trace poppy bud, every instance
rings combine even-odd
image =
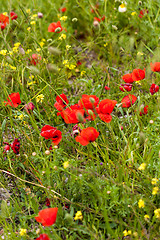
[[[84,121],[84,119],[83,115],[79,112],[77,112],[76,116],[79,122],[83,123]]]
[[[143,145],[145,141],[145,134],[142,132],[140,132],[139,135],[140,145]]]
[[[73,224],[73,217],[68,213],[65,214],[65,219],[69,225]]]
[[[58,55],[62,54],[61,53],[61,51],[57,48],[53,47],[49,47],[48,50],[51,54]]]
[[[55,29],[55,33],[60,32],[62,30],[60,29],[62,28],[58,27]]]
[[[38,68],[34,66],[30,66],[29,69],[32,73],[37,74],[38,74],[39,76],[40,72]]]
[[[50,64],[47,65],[47,69],[51,72],[53,72],[57,73],[58,71],[58,69],[56,65],[48,63]]]
[[[95,103],[95,99],[91,97],[90,96],[89,101],[94,104]]]
[[[48,151],[47,149],[45,152],[46,155],[49,155],[50,153],[49,149]]]
[[[7,153],[10,149],[10,145],[7,143],[4,147],[4,154],[6,152]]]
[[[32,156],[36,156],[36,152],[34,152],[33,151]]]
[[[43,13],[39,12],[38,12],[37,16],[38,14],[38,18],[43,18]]]
[[[93,116],[94,115],[93,111],[89,109],[88,112],[89,115]]]

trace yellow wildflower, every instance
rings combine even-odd
[[[141,56],[144,55],[142,52],[138,52],[137,55]]]
[[[72,64],[67,67],[71,70],[72,70],[76,68],[76,65]]]
[[[22,229],[21,227],[19,234],[21,235],[19,236],[24,236],[27,232],[27,230],[26,229]]]
[[[44,99],[44,95],[42,94],[41,94],[36,97],[36,101],[38,104],[38,102],[42,103]]]
[[[83,219],[82,212],[81,211],[77,211],[76,216],[75,214],[74,220],[82,220]]]
[[[4,12],[3,15],[8,16],[8,13],[6,12]]]
[[[151,182],[152,185],[156,185],[158,181],[158,179],[157,178],[153,178]]]
[[[145,170],[147,164],[146,163],[142,163],[139,167],[138,170]]]
[[[155,210],[154,209],[154,213],[156,218],[160,218],[160,208]]]
[[[31,21],[30,23],[31,25],[35,25],[37,23],[35,21]]]
[[[83,76],[86,74],[86,71],[82,71],[80,75]]]
[[[105,47],[109,44],[107,43],[105,43],[104,46]]]
[[[18,48],[21,44],[22,43],[18,42],[14,44],[15,45],[13,46]]]
[[[44,42],[40,42],[39,44],[41,47],[42,48],[43,47],[45,43]]]
[[[66,49],[68,50],[72,47],[70,45],[66,45]]]
[[[31,49],[27,49],[26,54],[28,54],[33,51]]]
[[[158,193],[159,189],[158,187],[154,187],[152,191],[152,195],[156,195]]]
[[[13,51],[9,51],[9,54],[10,56],[13,55]]]
[[[0,53],[1,55],[5,56],[7,54],[7,50],[1,50]]]
[[[133,16],[138,14],[136,12],[132,12],[131,15]]]
[[[28,77],[30,78],[28,79],[33,79],[34,77],[34,75],[32,75]]]
[[[62,21],[66,21],[68,17],[67,16],[63,16],[59,19]]]
[[[146,220],[147,222],[150,218],[150,216],[146,214],[147,215],[144,215],[145,222]]]
[[[30,14],[32,12],[30,11],[32,10],[28,9],[27,8],[26,13]]]
[[[28,26],[27,31],[30,31],[31,29],[31,27],[29,27]]]
[[[39,48],[37,48],[36,51],[39,52],[42,50]]]
[[[61,34],[61,36],[57,39],[61,40],[66,39],[66,34]]]
[[[35,19],[37,16],[37,14],[33,14],[31,17],[31,19]]]
[[[124,236],[132,235],[130,234],[132,233],[131,230],[127,231],[128,230],[124,230],[123,233]]]
[[[23,114],[22,114],[17,117],[21,120],[23,120],[24,116]]]
[[[12,50],[15,54],[16,53],[18,52],[18,47],[13,47]]]
[[[65,161],[63,164],[64,169],[68,168],[69,166],[69,161]]]
[[[140,208],[144,208],[144,202],[141,198],[138,202],[139,209]]]
[[[16,67],[9,64],[10,68],[14,70],[16,70]]]
[[[41,41],[44,42],[47,40],[43,38]]]
[[[64,60],[63,63],[65,66],[68,62],[68,60]]]

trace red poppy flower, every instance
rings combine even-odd
[[[132,73],[132,77],[134,81],[138,81],[144,79],[145,77],[145,68],[144,70],[138,69],[134,69]]]
[[[35,239],[38,240],[50,240],[50,239],[47,234],[39,234],[41,235],[37,238]]]
[[[32,54],[32,56],[30,56],[30,62],[33,66],[34,65],[38,64],[40,60],[42,60],[41,56],[40,56],[37,54]]]
[[[7,153],[10,149],[10,144],[6,142],[3,143],[7,145],[4,146],[4,152],[2,153]]]
[[[152,95],[159,91],[159,86],[155,84],[152,84],[150,88],[150,91],[151,95]]]
[[[82,65],[81,61],[77,61],[77,66]]]
[[[45,138],[46,139],[51,139],[54,145],[58,145],[62,138],[62,132],[56,128],[49,125],[45,125],[41,130],[41,136]]]
[[[139,16],[141,19],[147,12],[148,14],[148,10],[146,9],[144,9],[140,11]]]
[[[16,108],[20,103],[21,105],[20,94],[18,93],[13,93],[9,95],[7,99],[8,101],[9,102],[4,101],[5,104],[6,102],[5,106],[9,105]]]
[[[114,108],[117,103],[117,101],[115,100],[106,99],[102,100],[99,104],[99,106],[100,107],[96,108],[98,115],[102,121],[109,123],[112,119],[112,116],[110,115],[112,112]]]
[[[128,83],[124,84],[120,84],[122,85],[120,86],[119,89],[124,92],[127,91],[131,91],[132,89],[132,84]]]
[[[91,127],[87,127],[89,128],[84,129],[79,133],[81,134],[74,139],[82,145],[85,146],[89,144],[91,142],[95,141],[98,136],[99,136],[99,133],[95,128]]]
[[[0,24],[1,30],[5,29],[6,26],[9,22],[9,17],[2,14],[0,14]]]
[[[53,225],[56,221],[57,214],[58,210],[58,208],[46,208],[48,209],[44,209],[39,212],[37,217],[35,217],[36,221],[41,223],[44,226],[49,226]]]
[[[56,22],[51,23],[48,28],[48,32],[53,32],[60,33],[62,30],[61,24],[59,20],[56,24]],[[59,30],[56,30],[57,29]]]
[[[105,17],[104,15],[103,17],[99,18],[98,17],[94,17],[94,21],[98,21],[99,22],[104,21]]]
[[[105,87],[104,86],[105,90],[110,90],[110,87],[106,86]]]
[[[10,14],[10,16],[12,20],[16,20],[18,17],[18,16],[15,12],[11,11]]]
[[[133,95],[130,94],[126,96],[121,100],[123,101],[121,101],[123,109],[124,108],[128,108],[132,106],[130,105],[133,105],[137,99],[137,97]]]
[[[78,105],[82,108],[89,109],[93,109],[98,105],[99,99],[97,96],[93,95],[82,95],[82,99],[79,100]]]
[[[56,99],[56,104],[55,102],[54,106],[58,111],[62,111],[63,109],[66,105],[66,104],[70,103],[69,102],[65,94],[63,93],[61,94],[59,95],[61,96],[57,96]]]
[[[160,72],[160,62],[156,62],[154,63],[150,63],[151,69],[153,72]]]
[[[59,11],[63,13],[66,12],[67,9],[64,7],[62,8],[60,8]]]
[[[124,75],[123,74],[122,79],[127,83],[133,83],[134,81],[132,77],[132,73],[129,73]]]
[[[76,105],[73,105],[69,107],[62,111],[61,112],[60,114],[63,119],[64,119],[65,123],[69,124],[74,123],[79,123],[79,117],[77,116],[81,116],[81,118],[84,118],[84,111],[78,104],[74,104]]]
[[[15,154],[19,154],[20,148],[20,141],[17,139],[13,139],[15,140],[11,143],[11,147],[13,151]]]
[[[145,115],[148,113],[148,105],[147,105],[143,108],[142,112],[139,113],[140,116]]]

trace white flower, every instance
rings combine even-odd
[[[127,9],[126,4],[122,3],[118,8],[118,11],[122,13],[127,11]]]

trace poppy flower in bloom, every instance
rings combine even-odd
[[[49,226],[53,225],[56,221],[57,214],[58,210],[58,208],[46,208],[48,209],[44,209],[39,212],[37,217],[35,217],[36,221],[40,223],[44,226]]]
[[[54,22],[50,24],[48,28],[48,32],[53,32],[60,33],[62,30],[61,23],[59,20],[58,22]],[[56,29],[57,29],[57,30],[56,31]]]
[[[55,102],[54,106],[58,111],[62,111],[63,109],[66,105],[66,104],[70,103],[69,102],[65,94],[63,93],[61,94],[59,95],[61,96],[57,96],[56,99],[56,104]]]
[[[151,95],[152,95],[159,91],[159,86],[155,84],[152,84],[150,88],[150,91]]]
[[[3,143],[7,145],[4,146],[4,152],[2,153],[7,153],[10,149],[10,144],[6,142]]]
[[[30,56],[30,62],[33,66],[34,65],[38,64],[40,60],[42,60],[41,56],[40,56],[37,54],[32,54],[32,56]]]
[[[64,7],[62,8],[60,8],[59,11],[63,13],[66,12],[67,9]]]
[[[104,15],[103,17],[99,18],[98,17],[94,17],[94,21],[98,21],[99,22],[104,21],[105,17]]]
[[[84,112],[85,112],[78,104],[74,104],[76,105],[73,105],[60,112],[61,117],[64,119],[65,123],[69,124],[74,123],[75,123],[75,124],[80,122],[79,120],[80,116],[82,120],[84,117]]]
[[[147,104],[139,114],[140,116],[145,115],[148,113],[148,106]]]
[[[105,90],[110,90],[110,87],[106,86],[105,87],[104,86]]]
[[[4,30],[6,26],[9,22],[9,17],[2,14],[0,14],[0,24],[1,30]]]
[[[130,74],[126,74],[122,76],[122,79],[127,83],[133,83],[134,81],[132,77],[132,73],[128,73]]]
[[[9,102],[4,101],[5,104],[6,102],[5,106],[9,105],[16,108],[20,103],[21,105],[20,94],[18,93],[13,93],[9,95],[7,99],[8,101]]]
[[[15,154],[19,154],[20,148],[20,141],[17,139],[13,139],[15,140],[11,143],[11,147],[13,151]]]
[[[126,96],[121,100],[123,101],[121,101],[123,109],[124,108],[128,108],[132,106],[130,105],[133,105],[137,99],[137,97],[133,95],[130,94]]]
[[[82,108],[88,109],[92,109],[96,107],[98,105],[99,99],[97,96],[93,95],[82,95],[82,100],[81,98],[78,102],[78,105]]]
[[[147,13],[148,13],[148,10],[146,9],[144,9],[140,11],[139,14],[140,19],[141,18]]]
[[[127,91],[131,91],[132,89],[132,84],[128,83],[124,84],[120,84],[122,85],[120,86],[119,89],[124,92]]]
[[[54,145],[58,145],[62,138],[62,134],[60,130],[56,130],[58,129],[49,125],[45,125],[41,130],[41,136],[45,138],[46,139],[51,139]]]
[[[150,63],[151,69],[153,72],[160,72],[160,62],[156,62],[154,63]]]
[[[15,20],[19,17],[18,16],[15,12],[11,11],[10,14],[11,20]]]
[[[102,121],[109,123],[112,119],[112,116],[110,115],[112,112],[114,108],[117,103],[117,101],[115,100],[106,99],[102,100],[99,104],[98,108],[96,108],[98,115]]]
[[[50,240],[50,239],[47,234],[39,234],[41,235],[37,238],[35,239],[38,240]]]
[[[27,113],[31,114],[31,111],[32,113],[35,107],[33,103],[31,102],[29,102],[29,103],[24,106],[26,107],[24,107],[27,112]]]
[[[138,69],[134,69],[132,73],[132,77],[134,81],[139,81],[145,78],[145,68],[144,70]]]
[[[91,127],[87,127],[89,128],[84,129],[79,133],[81,134],[74,139],[82,145],[85,146],[89,144],[91,142],[95,141],[98,136],[99,136],[99,133],[95,128]]]

